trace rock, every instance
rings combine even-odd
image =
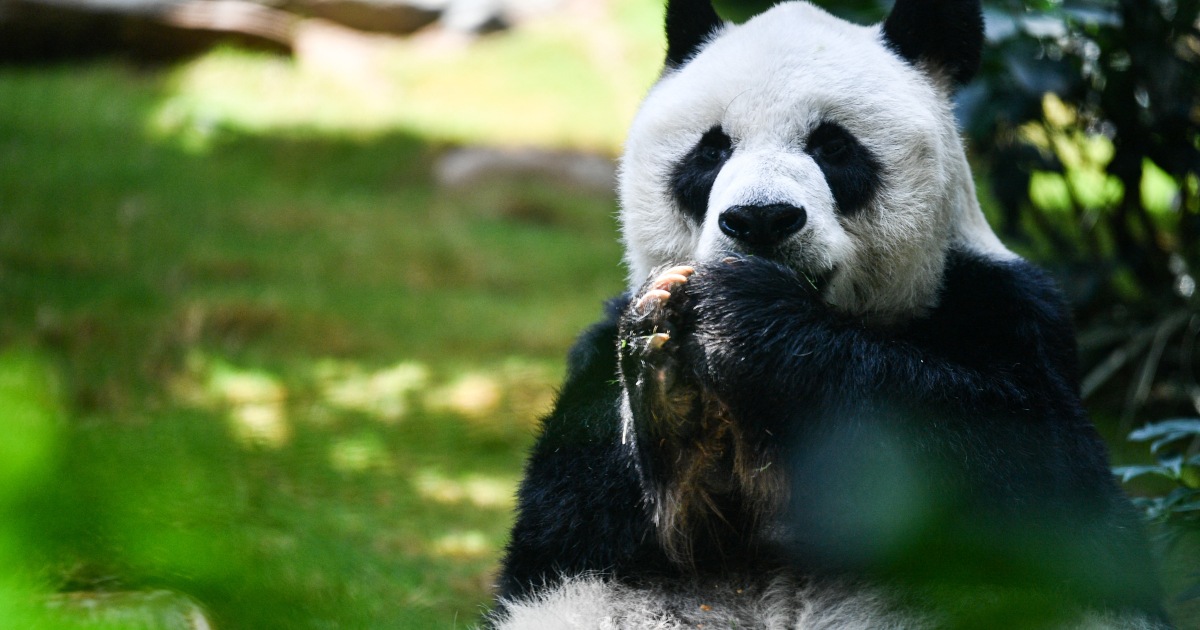
[[[172,60],[199,53],[219,43],[231,43],[250,48],[290,54],[296,16],[278,9],[244,0],[0,0],[0,61],[47,61],[125,52],[144,60]]]
[[[562,0],[0,0],[0,61],[43,61],[91,56],[121,52],[146,60],[171,60],[199,53],[221,42],[287,54],[293,52],[295,25],[304,18],[314,17],[365,32],[407,35],[437,22],[446,30],[457,33],[479,33],[506,27],[512,22],[556,8]]]
[[[436,6],[437,2],[417,0],[289,0],[285,8],[296,14],[320,18],[361,31],[394,34],[409,34],[435,22],[441,13]]]
[[[611,158],[588,153],[527,148],[464,147],[446,151],[434,164],[434,176],[440,186],[453,189],[463,189],[486,184],[491,178],[532,178],[598,193],[612,193],[615,182],[615,163]]]

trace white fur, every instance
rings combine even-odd
[[[805,2],[785,2],[740,25],[727,25],[688,64],[667,72],[650,91],[630,130],[620,170],[621,217],[631,289],[642,285],[651,269],[663,264],[720,258],[739,247],[716,227],[719,214],[731,205],[785,203],[805,208],[808,224],[789,240],[784,262],[804,272],[822,273],[837,268],[825,300],[846,312],[887,320],[913,316],[936,304],[947,248],[957,245],[1001,259],[1013,256],[994,235],[981,213],[945,86],[939,78],[908,65],[883,45],[878,26],[864,27],[842,21]],[[808,135],[822,121],[836,121],[857,137],[882,164],[882,185],[870,207],[852,217],[839,215],[821,170],[803,148]],[[677,208],[669,187],[672,169],[708,129],[718,124],[734,139],[734,151],[713,186],[704,223],[697,227]]]
[[[938,620],[901,608],[881,589],[831,580],[816,584],[780,575],[763,578],[765,585],[740,587],[733,579],[725,583],[660,583],[637,589],[597,577],[577,577],[526,600],[504,602],[503,610],[490,617],[494,630],[680,630],[696,628],[753,628],[765,630],[930,630],[940,627]],[[1139,616],[1090,611],[1079,614],[1055,627],[1059,630],[1165,630],[1163,626]]]
[[[554,590],[524,601],[506,602],[505,612],[492,619],[495,630],[680,630],[696,628],[755,628],[779,630],[914,630],[933,627],[917,617],[900,611],[879,592],[869,589],[855,589],[841,583],[818,586],[776,575],[764,588],[740,588],[734,583],[700,585],[668,583],[637,589],[597,578],[580,578],[569,580]]]

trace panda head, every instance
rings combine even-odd
[[[721,21],[707,0],[669,0],[666,12],[668,51],[664,73],[645,99],[631,127],[620,169],[621,223],[631,287],[640,287],[652,269],[664,264],[718,259],[735,254],[767,257],[795,269],[816,285],[828,305],[868,321],[893,322],[915,316],[935,305],[948,251],[955,246],[994,257],[1011,257],[983,219],[951,108],[952,91],[970,79],[979,65],[983,35],[979,0],[899,0],[883,24],[867,27],[850,24],[802,1],[783,2],[739,26]]]

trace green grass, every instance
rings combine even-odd
[[[330,87],[331,75],[288,60],[224,50],[175,68],[141,71],[113,61],[61,67],[0,67],[0,414],[16,438],[1,451],[28,454],[30,464],[0,469],[0,573],[17,576],[0,584],[0,616],[43,619],[42,597],[60,590],[173,589],[202,602],[218,628],[455,628],[474,624],[490,599],[490,584],[511,520],[512,496],[537,415],[549,408],[569,343],[623,284],[611,194],[587,194],[545,181],[493,181],[468,191],[439,190],[431,181],[432,163],[448,145],[463,141],[593,148],[613,153],[659,52],[640,62],[598,62],[603,41],[576,40],[545,25],[442,54],[406,44],[382,49],[378,80],[384,93],[411,95],[390,105]],[[29,384],[3,389],[5,370],[40,385],[32,402],[19,395]],[[646,12],[642,2],[621,4],[616,20]],[[24,407],[32,409],[31,432],[11,425]],[[594,37],[613,36],[615,21]]]

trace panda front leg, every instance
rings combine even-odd
[[[621,318],[619,336],[619,369],[623,394],[622,441],[632,450],[662,549],[679,565],[695,567],[717,561],[724,566],[754,542],[755,522],[762,513],[781,499],[780,482],[761,449],[751,448],[741,428],[705,382],[707,366],[703,345],[699,342],[690,286],[695,269],[690,266],[663,267],[640,289]]]
[[[621,321],[619,345],[620,369],[628,406],[638,420],[627,419],[623,434],[642,433],[644,437],[667,437],[689,431],[700,412],[699,391],[683,360],[682,344],[688,329],[686,284],[695,270],[690,266],[673,266],[655,273],[632,300]]]

